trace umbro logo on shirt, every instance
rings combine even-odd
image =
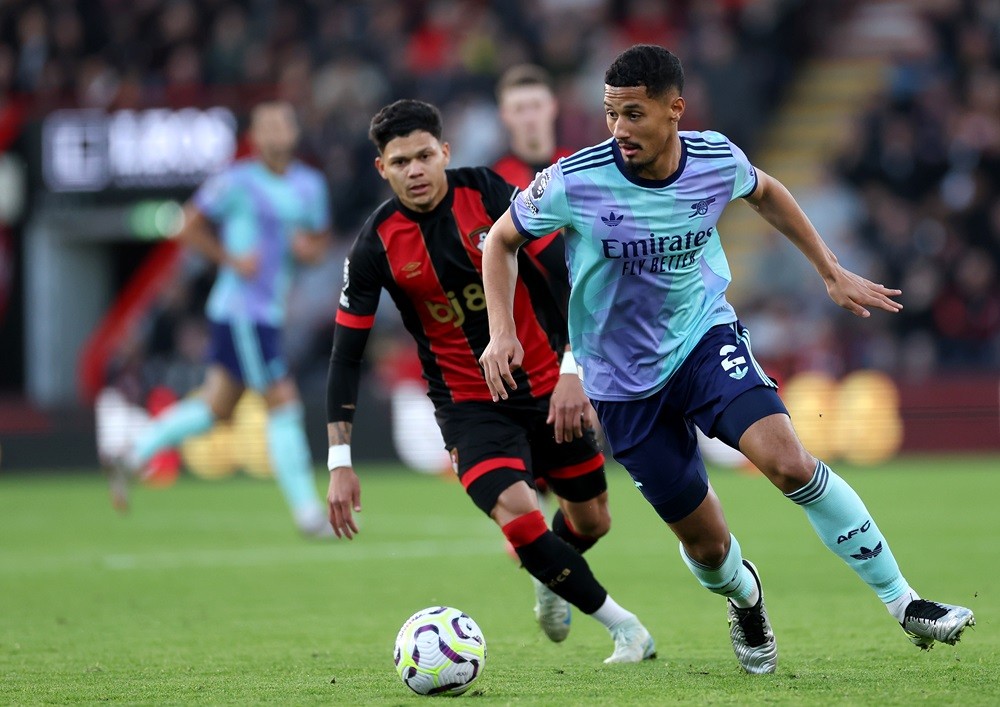
[[[601,219],[606,226],[613,227],[617,226],[623,221],[624,214],[620,214],[616,216],[615,212],[611,211],[608,217],[601,216]]]
[[[690,219],[698,215],[704,215],[708,212],[710,205],[716,201],[716,197],[711,197],[691,204],[692,212],[689,216]]]
[[[402,267],[402,270],[406,279],[410,279],[422,275],[421,262],[411,261]]]

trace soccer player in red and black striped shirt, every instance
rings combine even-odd
[[[406,99],[384,107],[372,120],[369,135],[379,150],[375,165],[396,196],[379,207],[366,222],[348,257],[333,343],[327,391],[330,484],[328,497],[331,523],[337,536],[351,538],[359,531],[352,514],[360,509],[360,484],[350,459],[351,427],[358,394],[360,364],[383,288],[389,293],[415,341],[439,425],[461,481],[472,500],[499,525],[536,583],[538,621],[551,640],[561,641],[569,633],[569,603],[606,625],[615,642],[615,651],[605,662],[637,662],[654,655],[653,639],[634,615],[617,604],[595,578],[581,554],[610,528],[603,458],[586,432],[595,417],[575,371],[561,376],[559,360],[567,345],[565,313],[568,278],[560,239],[553,239],[545,250],[520,253],[521,274],[516,283],[515,312],[518,334],[525,343],[524,365],[516,372],[518,388],[501,406],[493,403],[477,361],[490,339],[481,277],[482,239],[495,220],[505,213],[515,189],[487,168],[448,170],[449,145],[441,140],[441,117],[435,106]],[[561,502],[550,530],[532,489],[534,476],[544,477]]]

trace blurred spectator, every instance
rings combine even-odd
[[[242,82],[244,61],[250,42],[245,12],[239,5],[231,4],[224,7],[219,13],[213,25],[211,38],[206,55],[206,79],[210,84],[233,84]]]
[[[956,266],[951,285],[943,291],[934,304],[934,317],[935,323],[942,336],[942,364],[946,366],[984,368],[995,367],[1000,349],[997,345],[997,333],[1000,329],[1000,295],[995,262],[988,254],[977,249],[970,249],[964,253]]]
[[[1000,236],[1000,38],[996,3],[924,3],[913,9],[917,39],[894,62],[886,93],[864,113],[836,164],[843,184],[859,192],[863,205],[849,225],[874,262],[869,271],[903,289],[904,310],[891,324],[896,339],[880,349],[880,365],[922,375],[933,370],[995,370],[1000,356]]]
[[[1000,282],[1000,32],[1000,5],[993,3],[925,2],[899,6],[908,16],[907,42],[891,64],[885,92],[873,98],[850,129],[833,164],[821,168],[817,183],[794,191],[805,211],[847,267],[902,291],[903,310],[874,331],[831,307],[803,309],[812,280],[808,265],[794,253],[769,241],[756,252],[751,263],[759,289],[751,292],[744,316],[752,330],[781,331],[780,341],[757,353],[783,375],[813,369],[835,376],[859,367],[873,367],[918,378],[947,371],[995,371],[1000,357]],[[731,97],[718,86],[711,86],[709,96]],[[700,55],[712,57],[720,52],[715,44]],[[819,321],[834,328],[817,334]]]

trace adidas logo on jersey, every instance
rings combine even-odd
[[[617,226],[623,221],[624,214],[620,214],[616,216],[615,212],[611,211],[608,217],[601,216],[601,219],[606,226],[613,227]]]

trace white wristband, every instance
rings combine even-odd
[[[339,467],[352,467],[351,452],[350,444],[341,444],[335,445],[329,447],[328,456],[328,469],[331,471]]]
[[[560,366],[560,374],[566,374],[579,375],[577,364],[571,350],[566,350],[563,355]]]

